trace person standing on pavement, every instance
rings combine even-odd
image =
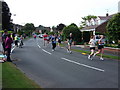
[[[67,39],[68,45],[67,52],[72,53],[71,51],[71,47],[73,40],[73,36],[71,32],[69,36]]]
[[[3,49],[3,53],[5,56],[5,50],[6,52],[5,45],[5,41],[7,37],[8,33],[6,30],[5,30],[3,34],[2,35],[2,43]]]
[[[96,53],[95,52],[93,56],[95,56],[97,54],[101,53],[100,60],[104,60],[102,56],[103,54],[103,50],[105,42],[104,37],[103,35],[100,35],[100,39],[98,41],[98,51]]]
[[[91,36],[89,43],[90,47],[90,52],[91,50],[90,56],[89,54],[88,59],[91,59],[92,61],[92,56],[94,55],[95,49],[95,42],[96,44],[95,36]]]
[[[12,62],[11,58],[10,57],[11,49],[13,41],[11,37],[10,38],[10,34],[8,34],[6,39],[5,42],[5,48],[7,52],[7,61]]]

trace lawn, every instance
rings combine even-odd
[[[6,62],[2,64],[2,88],[40,88],[40,86],[39,86],[33,81],[26,77],[25,74],[24,74],[18,69],[17,69],[15,65],[9,62]]]
[[[113,59],[120,60],[120,57],[116,56],[106,55],[103,54],[103,57]],[[89,51],[85,51],[76,49],[72,49],[72,51],[74,51],[82,53],[90,54],[90,52]],[[100,56],[100,54],[96,55],[99,56]]]
[[[120,57],[118,56],[105,55],[103,54],[104,59],[105,58],[108,58],[113,59],[120,60]],[[89,54],[90,54],[90,51],[86,51],[75,49],[70,49],[73,51],[82,53]],[[64,44],[59,45],[62,47],[63,47],[67,46]],[[100,56],[100,54],[96,55],[99,56]]]

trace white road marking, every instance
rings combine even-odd
[[[106,70],[101,69],[91,66],[87,65],[77,62],[64,58],[60,58],[62,59],[69,62],[79,65],[92,69],[103,72]]]
[[[42,48],[43,51],[51,55],[52,53],[49,52],[43,49]]]
[[[16,47],[15,45],[14,48],[11,49],[11,54],[13,51]]]
[[[39,48],[42,48],[40,47],[42,46],[38,45]]]

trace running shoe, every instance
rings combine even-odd
[[[91,59],[91,57],[92,56],[88,55],[88,59]]]
[[[95,54],[92,56],[95,57],[97,55]]]
[[[100,60],[104,60],[101,56],[100,59]]]
[[[70,55],[72,52],[73,51],[69,51]]]

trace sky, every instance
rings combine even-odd
[[[65,24],[66,25],[71,25],[69,24],[74,23],[79,26],[82,19],[80,18],[89,15],[101,16],[105,16],[107,12],[107,10],[110,15],[118,12],[118,3],[120,0],[3,0],[6,1],[10,9],[10,11],[12,14],[13,23],[14,23],[18,24],[23,25],[27,23],[33,23],[36,27],[40,25],[46,26],[49,27],[56,26],[61,23]]]

